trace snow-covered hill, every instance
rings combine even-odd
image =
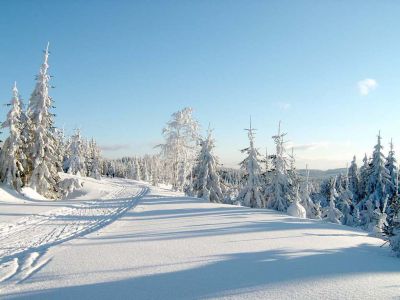
[[[398,297],[400,293],[400,260],[392,256],[389,249],[381,246],[383,242],[353,228],[316,221],[298,219],[271,211],[207,203],[159,188],[150,187],[143,183],[119,179],[105,179],[101,181],[85,179],[84,189],[75,193],[71,199],[56,202],[19,199],[0,202],[0,234],[1,292],[3,296],[14,298],[45,299],[189,299],[212,298],[261,299],[385,299]]]

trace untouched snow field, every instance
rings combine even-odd
[[[383,242],[353,228],[316,221],[298,219],[271,211],[207,203],[199,199],[185,197],[162,188],[154,188],[142,182],[120,179],[104,179],[100,181],[84,178],[84,188],[73,193],[68,199],[55,202],[24,199],[10,195],[0,201],[0,295],[11,298],[48,299],[197,299],[201,298],[270,299],[400,299],[400,258],[393,257],[388,247],[380,247]]]

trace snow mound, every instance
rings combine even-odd
[[[21,189],[21,194],[30,200],[44,201],[48,201],[49,199],[46,198],[38,193],[33,189],[29,187],[25,187]]]
[[[288,207],[287,212],[290,215],[294,217],[301,218],[306,218],[306,211],[305,209],[299,202],[295,201]]]
[[[14,203],[20,203],[25,201],[17,191],[11,189],[4,185],[1,185],[0,188],[0,196],[1,202]]]

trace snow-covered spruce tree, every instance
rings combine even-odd
[[[212,153],[215,146],[215,142],[211,135],[211,131],[209,128],[206,138],[201,139],[200,143],[201,149],[199,154],[196,160],[196,166],[194,167],[193,178],[193,190],[196,196],[210,202],[222,203],[224,198],[221,189],[219,176],[216,170],[217,170],[218,162],[216,156]]]
[[[249,143],[249,147],[241,150],[242,153],[246,153],[247,157],[240,163],[241,169],[244,173],[244,183],[241,189],[237,198],[237,201],[243,204],[243,205],[255,208],[256,207],[261,208],[265,207],[265,203],[260,190],[261,188],[261,172],[259,154],[258,150],[254,147],[254,130],[251,124],[251,119],[249,129],[245,129],[248,133]]]
[[[325,208],[324,215],[324,220],[325,220],[332,223],[341,224],[340,220],[343,216],[339,209],[336,208],[335,203],[335,198],[337,197],[337,193],[335,189],[336,178],[332,178],[330,182],[329,202],[329,206]]]
[[[21,135],[22,128],[21,117],[22,112],[20,98],[17,87],[15,82],[13,89],[13,96],[10,103],[8,104],[11,108],[7,115],[6,121],[2,123],[1,128],[9,128],[9,136],[4,142],[1,154],[0,167],[0,175],[1,181],[14,188],[19,191],[23,184],[22,178],[24,174],[24,170],[23,166],[26,158],[23,152],[23,141]]]
[[[365,202],[362,209],[360,209],[360,224],[365,230],[370,231],[372,230],[375,225],[375,219],[374,214],[375,206],[371,199],[369,199],[365,201]]]
[[[390,147],[388,155],[386,159],[385,167],[389,172],[392,184],[387,186],[386,192],[388,193],[389,199],[391,199],[394,195],[396,191],[395,190],[396,183],[399,175],[398,172],[398,168],[396,159],[392,140],[390,142]]]
[[[294,187],[291,176],[290,177],[287,170],[290,166],[286,157],[284,145],[284,140],[285,133],[281,133],[280,128],[280,124],[279,122],[278,134],[272,137],[276,145],[276,153],[272,161],[273,166],[273,170],[271,172],[271,181],[269,185],[265,190],[266,205],[268,209],[269,208],[285,212],[291,203],[294,196]]]
[[[36,86],[30,98],[27,113],[30,125],[29,128],[30,131],[28,144],[29,148],[29,158],[32,169],[29,169],[28,178],[29,176],[29,186],[35,190],[40,194],[46,197],[53,199],[59,197],[58,183],[60,180],[57,170],[57,165],[61,164],[55,150],[56,144],[54,133],[54,116],[50,111],[53,101],[49,94],[49,84],[50,76],[47,71],[49,67],[48,62],[49,53],[47,44],[44,56],[44,61],[36,78]]]
[[[141,166],[140,168],[139,158],[135,157],[137,158],[134,158],[134,167],[135,171],[133,179],[136,180],[140,181],[142,179]]]
[[[374,211],[374,222],[373,226],[372,231],[376,236],[381,237],[383,236],[383,231],[384,229],[387,225],[387,216],[386,212],[388,197],[388,195],[386,195],[382,206],[377,206],[375,210]]]
[[[400,256],[400,202],[398,190],[398,178],[395,185],[396,189],[395,188],[395,193],[390,200],[387,223],[383,225],[383,236],[389,243],[392,249],[396,254],[398,256]]]
[[[165,172],[166,180],[177,190],[182,190],[186,183],[186,178],[193,166],[195,155],[197,151],[198,134],[199,126],[197,121],[193,119],[192,115],[193,111],[191,108],[185,108],[172,114],[172,118],[163,129],[163,134],[166,142],[157,146],[161,148],[161,154],[164,159],[166,168]]]
[[[70,174],[82,176],[86,176],[85,165],[85,160],[84,155],[85,149],[82,138],[81,137],[80,130],[76,129],[75,133],[71,138],[71,142],[69,146],[69,150],[70,156],[67,161],[67,172]]]
[[[359,185],[360,187],[359,178],[358,169],[356,161],[356,156],[354,156],[350,166],[348,170],[348,179],[347,177],[348,183],[348,187],[352,195],[353,201],[353,203],[357,204],[359,200],[358,201],[359,191]]]
[[[329,207],[327,207],[325,212],[325,216],[324,220],[325,220],[332,223],[341,224],[340,218],[341,219],[343,215],[342,214],[336,207],[334,201],[334,199],[330,199],[329,203]]]
[[[90,142],[89,141],[90,165],[89,163],[90,168],[89,172],[89,176],[95,179],[101,179],[101,159],[100,150],[95,140],[92,138]]]
[[[58,159],[56,161],[57,172],[63,172],[64,170],[64,164],[67,158],[67,147],[65,138],[64,131],[57,128],[54,128],[55,146],[55,154]]]
[[[337,204],[337,208],[341,211],[343,215],[341,219],[342,224],[350,226],[354,226],[354,221],[352,213],[353,209],[353,195],[349,188],[349,180],[348,173],[343,178],[344,179],[344,183],[338,191]]]
[[[310,196],[309,179],[309,173],[308,166],[306,166],[306,180],[303,187],[301,195],[301,204],[304,208],[306,212],[306,217],[312,219],[317,218],[317,215],[319,215],[319,211],[318,213],[317,210],[316,206],[312,200]]]
[[[386,192],[388,188],[393,186],[391,179],[390,174],[388,170],[385,166],[385,158],[382,152],[381,137],[379,132],[377,143],[374,148],[369,173],[367,185],[367,192],[369,199],[374,202],[376,207],[383,207],[386,196]]]
[[[359,202],[367,198],[367,190],[368,182],[369,178],[370,168],[369,162],[366,154],[365,153],[363,160],[363,164],[360,168],[359,177],[358,199],[358,203]]]
[[[158,155],[154,155],[151,159],[151,176],[152,182],[150,183],[154,186],[158,186],[160,179],[160,172],[161,164]]]
[[[150,177],[148,165],[147,160],[145,157],[143,160],[142,168],[143,180],[147,182],[150,182]]]
[[[290,167],[288,171],[288,174],[291,180],[293,188],[293,197],[294,195],[295,197],[297,188],[300,186],[300,179],[297,172],[296,167],[296,162],[294,154],[294,149],[292,146],[291,150],[291,154],[289,156],[289,161]]]

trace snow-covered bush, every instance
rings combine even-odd
[[[66,197],[75,190],[80,189],[83,187],[83,182],[81,179],[77,178],[65,178],[58,183],[59,188],[64,198],[65,197]]]
[[[296,194],[296,198],[295,196],[294,200],[288,208],[287,211],[288,214],[294,217],[301,218],[306,218],[306,211],[304,207],[300,204],[300,200],[301,201],[297,190]]]

